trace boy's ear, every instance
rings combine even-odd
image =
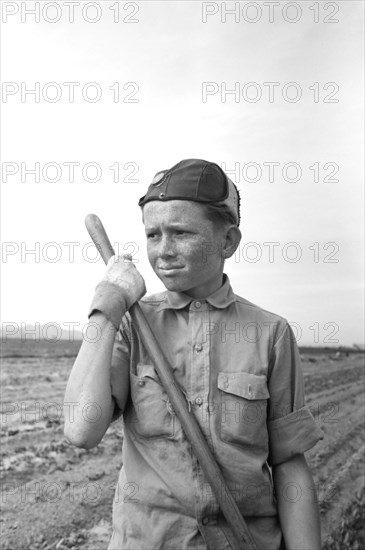
[[[225,242],[223,246],[222,254],[223,258],[227,259],[231,257],[235,252],[241,240],[242,236],[240,229],[236,225],[232,225],[226,228]]]

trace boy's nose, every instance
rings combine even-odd
[[[159,254],[161,258],[175,256],[176,252],[175,246],[171,239],[169,239],[169,238],[165,236],[161,238],[159,250]]]

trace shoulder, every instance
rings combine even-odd
[[[262,327],[266,327],[271,328],[273,334],[276,340],[286,331],[289,325],[287,319],[280,315],[272,312],[236,294],[234,294],[235,298],[235,306],[240,317],[244,318],[246,322],[260,325]]]
[[[138,303],[142,310],[145,315],[149,318],[153,317],[154,319],[154,314],[158,312],[158,307],[166,301],[167,291],[149,295],[143,297]],[[123,338],[127,338],[129,340],[136,336],[132,336],[133,332],[133,324],[131,316],[128,310],[124,316],[120,328],[120,334]]]
[[[254,316],[259,318],[277,323],[287,323],[286,319],[280,315],[267,310],[260,306],[234,293],[236,300],[237,307],[243,311],[250,313]]]

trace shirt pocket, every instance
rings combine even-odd
[[[226,442],[247,447],[263,448],[267,449],[268,445],[267,418],[267,406],[269,395],[266,376],[243,372],[219,372],[217,384],[219,392],[220,402],[219,412],[220,414],[220,431],[221,439]]]
[[[124,421],[132,431],[145,438],[166,438],[173,439],[175,434],[176,415],[170,403],[167,395],[153,366],[145,364],[137,364],[137,375],[130,373],[130,393],[133,406],[129,408],[128,412],[124,416]]]

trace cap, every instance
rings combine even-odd
[[[168,170],[164,170],[157,173],[148,188],[147,192],[139,201],[139,206],[143,206],[150,201],[186,200],[208,204],[213,204],[221,206],[225,205],[232,215],[237,225],[239,225],[240,219],[240,212],[239,205],[240,199],[238,191],[234,184],[217,164],[208,161],[197,159],[187,159],[180,162]]]

